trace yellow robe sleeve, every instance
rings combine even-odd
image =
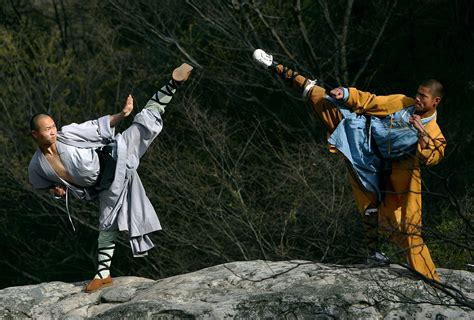
[[[444,153],[446,145],[446,140],[441,131],[435,119],[434,119],[425,126],[425,131],[429,139],[426,147],[423,150],[418,142],[417,152],[417,156],[420,162],[428,166],[434,165],[441,161],[444,156]]]
[[[401,94],[397,94],[385,96],[378,96],[371,93],[358,90],[355,88],[349,88],[349,96],[346,104],[353,109],[353,111],[359,114],[366,114],[372,116],[383,117],[398,111],[415,103],[414,99]]]

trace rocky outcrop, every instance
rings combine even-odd
[[[158,280],[133,277],[119,277],[114,279],[114,285],[92,294],[83,293],[85,282],[77,283],[52,282],[0,290],[0,319],[32,318],[43,319],[275,319],[474,319],[474,310],[469,308],[474,300],[474,275],[467,271],[440,270],[441,277],[451,288],[435,288],[416,278],[407,270],[398,266],[371,268],[364,266],[346,266],[322,264],[305,261],[285,261],[279,262],[250,261],[223,264],[191,273]]]

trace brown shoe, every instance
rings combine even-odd
[[[109,274],[109,276],[103,279],[93,279],[85,288],[85,292],[87,293],[91,293],[103,288],[107,287],[112,286],[113,282],[111,277]]]
[[[189,77],[193,69],[194,68],[190,65],[186,63],[183,63],[183,64],[173,70],[172,77],[173,80],[178,83],[181,83],[187,80]]]

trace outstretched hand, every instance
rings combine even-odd
[[[133,101],[133,97],[129,94],[127,98],[124,106],[121,112],[111,115],[110,116],[110,126],[113,127],[117,125],[121,120],[129,116],[133,110],[134,105]]]
[[[344,91],[342,87],[337,87],[339,88],[332,89],[329,93],[329,95],[333,98],[337,99],[338,100],[343,99],[344,95]]]
[[[124,106],[121,113],[122,113],[123,118],[128,117],[131,113],[132,112],[134,107],[133,98],[130,93],[127,98]]]

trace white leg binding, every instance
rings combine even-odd
[[[317,82],[314,80],[308,80],[308,84],[305,86],[302,96],[304,97],[302,98],[307,98],[308,95],[310,90],[315,86]]]
[[[162,115],[165,111],[165,107],[168,105],[177,89],[177,84],[172,80],[171,80],[153,95],[148,102],[144,108],[156,109]]]
[[[115,247],[115,244],[112,244],[111,246],[103,248],[99,248],[98,251],[98,269],[97,273],[94,278],[95,279],[102,279],[107,278],[110,274],[110,267]]]
[[[370,209],[366,209],[366,211],[364,213],[365,216],[369,216],[374,213],[378,213],[378,209],[376,208],[372,208]]]

